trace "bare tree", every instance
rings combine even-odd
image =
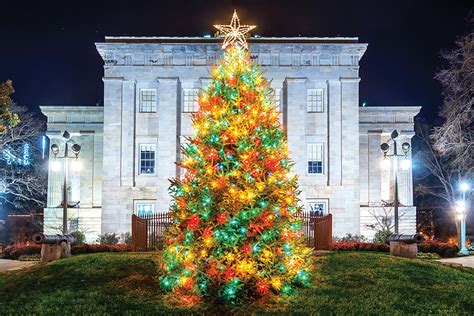
[[[6,126],[4,132],[0,134],[0,201],[6,204],[17,205],[21,205],[23,209],[27,208],[32,209],[36,207],[40,207],[44,205],[47,186],[47,173],[41,158],[41,149],[37,145],[41,136],[44,125],[42,121],[35,117],[33,113],[25,108],[13,105],[12,110],[19,116],[20,120],[18,124],[14,126]]]
[[[442,56],[446,62],[446,67],[438,72],[435,77],[441,84],[443,90],[442,94],[444,99],[443,104],[441,108],[440,115],[444,121],[442,125],[435,128],[430,137],[433,142],[433,147],[442,157],[448,157],[451,161],[452,168],[456,167],[467,176],[471,176],[474,166],[474,141],[473,136],[474,132],[473,115],[474,75],[474,33],[470,33],[462,37],[457,40],[455,49],[447,52],[443,52]]]
[[[464,177],[472,174],[472,167],[470,172],[453,160],[451,155],[444,155],[436,149],[430,136],[430,130],[428,126],[423,124],[418,124],[416,135],[418,142],[419,149],[417,151],[415,159],[420,162],[417,166],[416,172],[417,184],[415,191],[415,195],[419,198],[426,197],[428,201],[435,201],[435,203],[430,203],[429,207],[436,209],[452,209],[456,206],[456,201],[459,196],[457,192],[457,185]]]
[[[366,226],[371,229],[375,231],[383,231],[392,232],[395,226],[394,217],[394,211],[393,202],[389,202],[383,200],[378,203],[372,203],[371,207],[368,211],[372,216],[375,221],[371,224],[367,224]],[[402,213],[398,216],[400,220],[406,213]]]

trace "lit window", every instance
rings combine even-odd
[[[323,172],[323,145],[321,144],[308,144],[307,150],[308,150],[307,154],[308,158],[308,174],[322,174]]]
[[[281,89],[277,89],[273,90],[275,91],[274,101],[276,106],[278,106],[278,111],[281,112],[282,112],[281,91]]]
[[[140,217],[149,216],[153,214],[154,210],[154,204],[150,202],[139,202],[141,203],[136,203],[136,215]]]
[[[199,107],[198,100],[198,89],[183,89],[183,112],[197,112]]]
[[[140,147],[140,174],[154,174],[155,172],[155,155],[156,149],[155,145],[151,144],[141,144]]]
[[[154,89],[144,89],[140,90],[140,112],[145,113],[149,113],[156,112],[156,90]]]
[[[307,94],[307,112],[323,112],[324,107],[323,106],[323,89],[308,89]]]

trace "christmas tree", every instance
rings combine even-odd
[[[296,287],[310,285],[311,249],[305,246],[301,230],[302,222],[295,217],[301,210],[298,198],[297,177],[289,175],[291,166],[283,127],[279,120],[278,105],[274,103],[274,93],[257,65],[251,62],[244,36],[253,26],[241,26],[235,12],[230,26],[217,26],[226,35],[223,46],[226,50],[223,59],[212,70],[212,80],[209,87],[199,95],[199,111],[193,115],[193,126],[196,133],[182,149],[185,158],[178,164],[187,171],[181,179],[173,179],[170,190],[174,200],[170,210],[176,224],[167,231],[165,248],[161,265],[160,286],[182,302],[192,303],[207,297],[217,297],[229,303],[237,303],[243,299],[268,297],[272,295],[290,296]]]

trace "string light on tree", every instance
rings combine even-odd
[[[256,26],[241,26],[235,11],[230,26],[216,26],[225,36],[223,48],[226,49],[223,59],[211,71],[211,84],[199,95],[199,111],[192,116],[195,134],[183,148],[183,159],[178,165],[187,171],[181,179],[173,179],[170,189],[173,200],[171,211],[175,224],[167,230],[166,245],[161,262],[160,286],[170,293],[169,298],[192,304],[217,295],[221,301],[234,304],[246,299],[265,299],[273,295],[283,297],[292,295],[297,287],[310,285],[311,249],[306,247],[301,232],[301,223],[295,216],[300,211],[296,176],[289,176],[292,163],[288,152],[284,129],[280,122],[276,104],[273,99],[274,93],[257,65],[251,62],[244,35]]]

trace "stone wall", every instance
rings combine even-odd
[[[130,219],[136,201],[155,200],[155,210],[165,211],[169,208],[168,180],[178,174],[175,162],[179,156],[178,147],[185,137],[193,134],[189,114],[182,112],[182,88],[204,88],[209,81],[209,66],[222,56],[219,44],[177,43],[120,43],[109,39],[106,43],[98,43],[97,48],[104,60],[104,107],[105,111],[104,134],[104,146],[111,151],[104,155],[108,169],[104,172],[102,230],[112,232],[129,231]],[[329,211],[335,214],[334,233],[359,232],[358,109],[358,62],[365,50],[366,45],[355,42],[345,43],[282,44],[277,42],[251,45],[252,59],[261,64],[267,78],[271,80],[272,87],[282,90],[282,120],[286,122],[289,148],[296,163],[294,170],[300,177],[303,203],[312,198],[329,200]],[[155,175],[141,175],[138,171],[138,149],[141,143],[157,144],[157,168]],[[324,174],[307,175],[307,143],[322,143],[324,147]],[[139,108],[140,89],[157,89],[157,113],[140,113]],[[320,113],[307,113],[307,89],[323,88],[324,102],[324,111]],[[114,160],[106,155],[115,155]]]

